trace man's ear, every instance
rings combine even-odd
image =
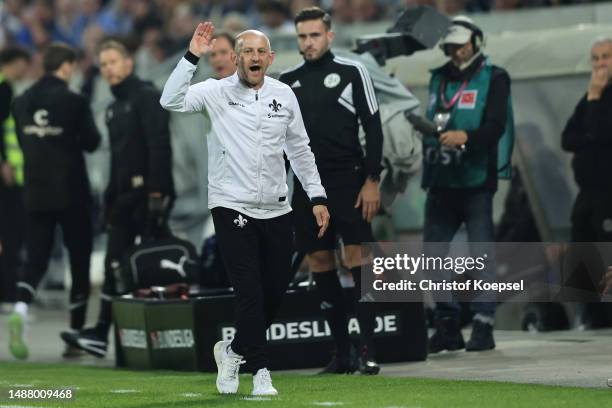
[[[268,65],[272,65],[273,62],[275,58],[275,51],[270,51],[270,64]]]
[[[329,42],[331,47],[331,43],[332,44],[335,37],[335,32],[329,30],[326,34],[328,42]]]
[[[128,59],[128,64],[130,72],[133,72],[134,70],[134,59],[131,57],[126,58]]]

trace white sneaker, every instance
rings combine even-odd
[[[267,368],[263,368],[258,370],[256,374],[253,377],[253,387],[252,396],[274,396],[278,395],[278,391],[273,387],[271,378],[269,370]]]
[[[218,370],[216,384],[218,392],[222,394],[236,394],[239,386],[239,377],[238,377],[240,365],[245,363],[243,357],[233,352],[230,347],[230,341],[220,341],[215,344],[213,351]]]

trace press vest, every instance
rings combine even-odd
[[[423,140],[424,152],[423,187],[467,188],[480,186],[486,181],[488,173],[489,147],[469,144],[464,149],[442,146],[436,136],[425,136]],[[493,68],[487,58],[483,65],[469,81],[465,88],[458,97],[458,101],[451,108],[449,120],[445,130],[475,130],[481,126],[486,104]],[[511,95],[507,103],[507,116],[505,130],[498,143],[497,166],[498,178],[507,179],[511,178],[511,157],[514,141],[514,124]],[[432,78],[430,84],[430,101],[427,113],[427,117],[432,121],[437,112],[444,111],[440,95],[443,78],[440,68],[432,71]],[[446,81],[445,98],[449,102],[458,93],[462,85],[462,81]]]

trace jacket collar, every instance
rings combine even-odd
[[[249,92],[254,94],[257,93],[261,94],[266,88],[267,83],[269,79],[267,75],[265,76],[264,77],[264,81],[261,87],[260,88],[256,90],[246,85],[241,81],[239,76],[238,75],[238,71],[236,71],[231,77],[229,77],[230,81],[243,92]]]
[[[114,97],[119,100],[126,99],[134,88],[135,88],[139,81],[135,75],[131,74],[118,84],[111,87],[111,91]]]
[[[332,62],[335,57],[331,50],[327,50],[319,59],[312,61],[305,60],[305,65],[309,67],[321,67],[326,65],[331,62]]]
[[[486,57],[482,54],[477,55],[465,69],[461,70],[457,67],[450,60],[448,63],[441,67],[441,73],[449,79],[453,81],[460,81],[472,78],[477,71],[478,71]]]
[[[39,84],[46,86],[51,86],[49,85],[67,87],[68,83],[54,75],[50,74],[45,74],[40,80]]]

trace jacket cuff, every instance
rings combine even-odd
[[[199,57],[192,53],[188,50],[184,56],[185,59],[189,62],[194,65],[197,65],[199,61]]]
[[[310,201],[313,207],[317,205],[327,205],[327,198],[323,197],[313,197]]]
[[[368,168],[366,171],[366,177],[371,179],[375,181],[380,181],[380,177],[382,170],[382,166],[378,166],[376,167]]]

